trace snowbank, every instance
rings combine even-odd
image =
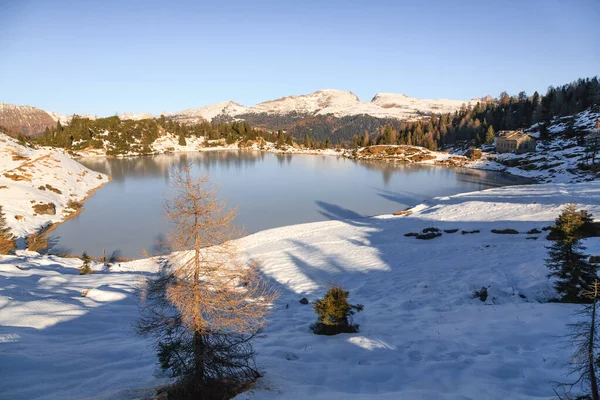
[[[490,229],[512,228],[522,232],[550,225],[566,202],[572,201],[600,216],[600,182],[575,184],[551,184],[507,187],[437,199],[414,208],[411,215],[322,222],[272,229],[242,238],[239,245],[250,259],[259,260],[264,275],[282,292],[265,333],[255,343],[258,365],[264,375],[253,392],[241,394],[239,399],[373,399],[480,399],[544,399],[553,397],[551,380],[565,380],[570,353],[561,339],[578,306],[544,302],[554,296],[544,263],[547,242],[541,234],[494,235]],[[24,254],[0,257],[0,352],[0,393],[10,399],[135,399],[150,394],[154,386],[167,382],[148,343],[135,335],[132,326],[138,313],[133,293],[141,277],[157,270],[151,259],[114,265],[109,271],[95,264],[96,274],[79,277],[76,269],[82,261]],[[316,318],[311,306],[298,303],[303,296],[312,301],[323,295],[331,281],[350,289],[350,301],[366,305],[356,317],[361,332],[327,337],[313,335],[308,327]],[[460,230],[429,241],[403,235],[430,227]],[[489,285],[489,297],[485,303],[472,297],[472,291]],[[591,238],[586,243],[591,250],[600,251],[600,241]],[[348,214],[331,206],[327,213]],[[481,233],[462,234],[462,230]]]
[[[30,147],[23,146],[14,139],[0,133],[0,200],[7,223],[16,237],[23,237],[50,223],[61,221],[76,210],[69,207],[69,201],[81,201],[93,190],[103,185],[110,179],[106,176],[88,169],[72,159],[62,151],[54,149],[44,148],[35,149]],[[48,204],[49,214],[41,214],[42,209]],[[37,212],[35,206],[39,206]]]

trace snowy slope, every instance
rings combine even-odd
[[[409,97],[404,94],[383,93],[379,93],[372,99],[372,103],[377,105],[385,109],[396,110],[404,110],[409,114],[417,112],[451,113],[461,108],[461,106],[468,104],[469,102],[459,100],[437,99],[418,99]]]
[[[564,381],[570,354],[561,338],[579,306],[546,302],[553,294],[544,263],[547,242],[542,235],[494,235],[490,229],[513,228],[521,232],[549,225],[569,200],[600,216],[600,182],[575,184],[550,184],[502,188],[435,199],[414,209],[412,215],[314,223],[266,230],[240,240],[240,247],[250,258],[260,261],[263,273],[282,293],[264,334],[255,342],[258,365],[264,375],[253,392],[241,394],[238,399],[490,399],[553,399],[552,380]],[[76,270],[81,261],[23,254],[0,257],[0,308],[0,391],[6,398],[39,400],[56,399],[139,399],[151,393],[153,387],[166,382],[150,346],[132,332],[137,310],[133,294],[141,276],[157,269],[151,259],[115,265],[108,271],[95,264],[96,275],[79,276]],[[330,282],[342,283],[350,292],[350,301],[366,305],[356,317],[361,332],[328,337],[311,334],[309,326],[316,318],[311,306],[297,302],[304,296],[313,301],[322,295]],[[427,242],[403,235],[432,226],[444,229],[481,230],[479,234],[447,234]],[[472,298],[471,291],[488,285],[490,296],[485,303]],[[323,212],[335,217],[349,214],[335,205],[323,205]],[[586,241],[590,251],[600,255],[600,243],[597,238]],[[90,288],[86,298],[80,294]]]
[[[515,175],[536,179],[541,182],[578,182],[600,178],[599,172],[582,170],[579,166],[589,164],[591,155],[588,148],[579,144],[577,138],[564,135],[569,123],[573,122],[573,129],[582,132],[593,132],[596,121],[600,120],[600,110],[589,109],[574,115],[555,118],[547,125],[548,139],[544,141],[538,141],[536,153],[516,154],[511,153],[497,154],[484,153],[482,160],[472,161],[466,166],[473,168],[502,171]],[[540,127],[537,123],[527,131],[535,137],[540,138]]]
[[[105,175],[93,172],[77,162],[60,150],[45,148],[35,149],[21,145],[14,139],[0,133],[0,202],[8,225],[16,236],[23,237],[35,231],[46,224],[60,221],[74,211],[67,206],[70,200],[80,201],[84,199],[90,191],[99,187],[110,179]],[[55,215],[37,214],[33,207],[37,205],[53,203],[56,208]]]
[[[248,108],[232,101],[226,101],[197,108],[187,109],[176,113],[166,114],[171,118],[191,123],[196,123],[202,120],[210,121],[218,116],[231,117],[246,113]]]

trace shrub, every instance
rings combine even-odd
[[[53,224],[49,224],[49,225],[41,229],[37,232],[29,235],[26,240],[27,249],[31,251],[41,252],[47,249],[49,245],[49,241],[46,234],[53,230],[54,226]]]
[[[92,274],[93,272],[91,268],[91,257],[84,251],[81,258],[83,262],[82,266],[79,269],[79,274],[81,275]]]
[[[67,204],[67,208],[70,208],[76,210],[80,209],[83,207],[83,203],[75,200],[70,199]]]
[[[358,331],[359,325],[353,323],[353,315],[363,310],[364,306],[360,304],[353,305],[348,302],[349,292],[344,290],[341,286],[334,285],[329,289],[322,299],[318,300],[313,303],[313,307],[318,316],[317,322],[312,327],[314,334],[333,335],[343,333],[353,333]]]
[[[2,206],[0,206],[0,254],[9,254],[15,247],[15,242],[14,237],[11,233],[9,228],[6,225],[6,221],[2,212]]]
[[[475,290],[472,292],[473,296],[473,298],[478,298],[483,302],[485,302],[487,300],[488,296],[488,288],[484,287],[483,287],[479,290]]]

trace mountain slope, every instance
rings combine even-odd
[[[14,135],[20,133],[32,136],[36,136],[44,132],[44,129],[56,126],[57,121],[65,122],[67,117],[58,113],[48,112],[35,107],[14,105],[10,104],[0,103],[0,126]]]

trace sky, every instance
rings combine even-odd
[[[497,97],[504,90],[514,95],[523,90],[529,94],[581,78],[600,75],[600,0],[509,0],[500,2],[431,0],[405,1],[319,0],[286,1],[240,0],[199,1],[118,1],[0,0],[0,102],[32,105],[49,111],[107,116],[122,112],[149,113],[171,112],[229,100],[248,106],[267,100],[330,88],[351,91],[366,102],[379,92],[403,93],[417,98],[445,98],[465,100],[490,94]]]

